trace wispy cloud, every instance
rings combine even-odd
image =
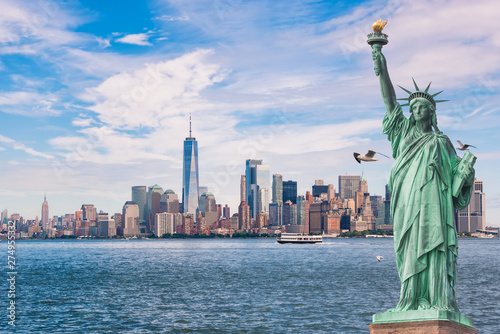
[[[115,40],[117,42],[127,44],[131,44],[143,46],[149,46],[153,45],[149,42],[150,35],[147,33],[140,33],[136,34],[129,34]]]
[[[160,16],[154,17],[153,19],[157,20],[170,22],[175,21],[189,21],[189,17],[186,15],[180,16],[162,15]]]
[[[54,156],[44,153],[36,151],[33,149],[25,145],[5,136],[1,135],[0,136],[0,142],[1,142],[11,147],[16,150],[20,150],[24,152],[33,156],[40,157],[47,159],[54,159]]]
[[[59,102],[55,95],[51,94],[40,94],[36,92],[16,91],[18,92],[12,92],[0,93],[0,110],[7,113],[15,114],[19,114],[27,116],[59,115],[62,112],[54,106]]]

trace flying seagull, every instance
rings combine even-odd
[[[374,159],[374,155],[377,153],[388,158],[390,158],[389,157],[379,152],[374,152],[376,151],[369,150],[365,155],[361,154],[355,152],[353,153],[354,157],[358,163],[361,163],[361,161],[369,162],[370,161],[377,161],[377,159]]]
[[[377,255],[376,257],[379,262],[381,261],[382,258],[383,260],[383,256]]]
[[[469,149],[469,147],[477,148],[475,146],[467,144],[464,144],[459,140],[456,141],[459,143],[460,147],[457,147],[458,150],[460,150],[464,151]]]

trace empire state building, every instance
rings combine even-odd
[[[184,142],[183,167],[183,176],[182,199],[183,213],[190,213],[196,215],[199,203],[199,181],[198,158],[198,144],[195,138],[191,134],[191,116],[190,119],[190,126],[189,137]]]

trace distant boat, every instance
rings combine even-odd
[[[320,235],[311,235],[296,233],[282,233],[280,237],[277,237],[277,242],[281,244],[287,243],[298,244],[307,244],[322,243],[322,236]]]

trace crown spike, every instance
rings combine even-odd
[[[399,105],[403,107],[404,106],[409,106],[409,103],[405,103],[407,104],[403,104]]]
[[[433,97],[434,97],[443,92],[444,90],[441,91],[431,95]]]
[[[416,91],[420,91],[420,90],[416,83],[414,79],[412,77],[412,80],[414,84]]]
[[[449,100],[434,100],[435,103],[446,102],[451,101]]]
[[[426,92],[427,94],[430,87],[432,82],[430,82],[425,90],[425,94]]]
[[[398,85],[398,87],[399,87],[409,94],[413,93],[412,92]]]

